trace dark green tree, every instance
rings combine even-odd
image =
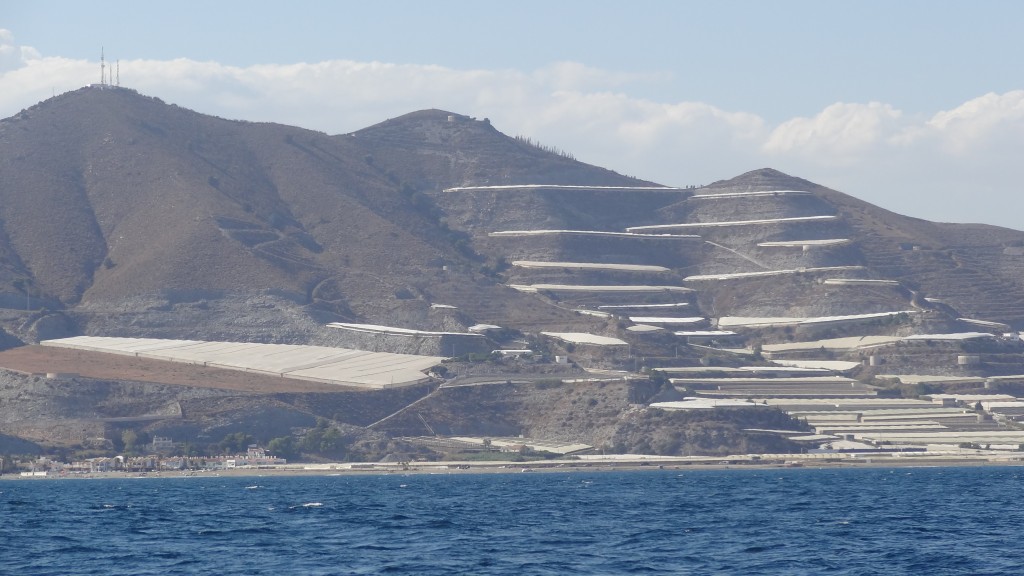
[[[294,460],[298,455],[297,444],[295,438],[291,436],[273,438],[268,444],[268,451],[271,455],[290,460]]]
[[[237,454],[245,452],[248,446],[254,442],[253,437],[242,432],[238,432],[226,435],[219,445],[222,452],[228,454]]]
[[[121,438],[125,453],[134,453],[139,445],[139,438],[137,433],[131,429],[122,431]]]

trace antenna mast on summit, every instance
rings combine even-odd
[[[116,62],[116,86],[118,87],[120,86],[119,77],[119,58]]]
[[[100,85],[103,86],[106,84],[105,63],[104,49],[101,45],[101,81]]]

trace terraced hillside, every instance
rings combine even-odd
[[[452,227],[470,234],[478,251],[511,266],[502,273],[508,285],[544,285],[548,287],[589,284],[656,285],[661,282],[695,288],[704,313],[710,316],[805,316],[844,315],[910,309],[1021,325],[1020,306],[1024,300],[1014,245],[1023,238],[1020,232],[983,226],[933,224],[885,212],[837,192],[765,168],[696,190],[607,189],[581,186],[463,187],[431,194]],[[571,297],[557,298],[570,306],[600,301],[578,288]],[[642,299],[652,303],[658,298],[649,294]],[[619,269],[595,266],[614,263]],[[480,213],[493,214],[495,218],[481,218]]]
[[[48,100],[0,123],[0,347],[76,335],[324,345],[441,356],[531,348],[534,359],[452,367],[457,378],[510,380],[509,375],[543,376],[557,357],[559,378],[588,370],[605,378],[647,379],[660,395],[729,401],[842,397],[877,398],[933,378],[972,377],[971,385],[1016,386],[1015,375],[1024,374],[1024,349],[1012,331],[1024,327],[1024,232],[982,225],[937,224],[895,214],[822,186],[766,168],[698,188],[675,188],[624,176],[501,133],[489,122],[438,110],[418,111],[350,134],[331,136],[287,126],[229,121],[202,115],[124,89],[89,87]],[[537,414],[539,403],[511,406],[505,434],[533,430],[565,436],[557,440],[617,445],[627,421],[643,428],[655,420],[624,381],[596,431],[564,423],[573,412],[571,400],[557,417]],[[462,414],[472,393],[446,392],[423,402],[454,431],[459,422],[481,422],[482,414]],[[395,434],[419,434],[420,418],[388,403]],[[714,369],[724,371],[662,379],[657,370]],[[736,377],[727,370],[784,370],[772,376]],[[600,386],[583,384],[572,391],[598,400]],[[347,425],[364,426],[370,422],[339,407]],[[475,342],[471,350],[449,346],[454,337]],[[486,396],[487,404],[500,412],[500,398]],[[432,340],[416,331],[449,334]],[[244,410],[262,411],[256,400]]]
[[[332,342],[338,337],[318,328],[330,321],[359,321],[426,329],[459,329],[480,321],[530,332],[539,326],[593,330],[595,321],[571,312],[579,306],[631,303],[631,296],[595,297],[583,290],[527,296],[507,286],[610,284],[691,286],[705,316],[852,314],[920,306],[1017,326],[1024,322],[1024,234],[994,227],[934,224],[889,213],[832,190],[766,168],[699,189],[669,188],[584,164],[500,132],[488,122],[437,110],[418,111],[347,135],[331,136],[279,125],[233,122],[194,113],[127,90],[91,87],[47,100],[0,124],[0,305],[38,313],[3,325],[22,339],[83,333],[149,336],[227,338],[261,341]],[[895,279],[898,288],[837,287],[823,281],[843,278]],[[660,272],[572,266],[590,263],[662,267]],[[636,302],[666,303],[676,296],[669,291],[647,291]],[[516,261],[569,263],[562,268],[513,265]],[[457,307],[458,315],[437,314],[434,303]]]

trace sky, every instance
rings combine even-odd
[[[277,122],[334,134],[351,132],[412,111],[436,108],[489,120],[498,130],[572,153],[579,160],[670,186],[702,185],[766,166],[836,189],[901,214],[942,222],[980,222],[1024,230],[1024,2],[1016,0],[699,1],[679,0],[521,0],[501,3],[483,0],[247,1],[0,0],[0,119],[55,95],[100,81],[100,51],[119,71],[120,85],[199,112],[231,119]]]

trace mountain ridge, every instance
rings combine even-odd
[[[543,436],[627,451],[728,454],[753,446],[776,451],[800,450],[795,443],[748,428],[807,429],[778,410],[751,406],[690,417],[665,417],[648,403],[709,394],[736,398],[767,394],[872,397],[904,393],[881,378],[927,372],[932,379],[955,375],[953,386],[973,386],[987,378],[1024,373],[1021,342],[1003,333],[1024,327],[1024,232],[990,226],[934,223],[889,212],[854,197],[766,167],[697,188],[666,187],[577,161],[569,154],[501,133],[488,121],[437,109],[412,112],[348,134],[334,135],[272,123],[253,123],[206,116],[126,89],[93,86],[50,99],[0,122],[0,349],[71,335],[87,335],[323,345],[462,358],[441,366],[426,385],[393,391],[297,392],[268,378],[260,390],[238,389],[199,367],[171,368],[152,359],[140,373],[178,372],[190,385],[110,379],[112,363],[93,353],[94,372],[66,382],[28,375],[44,368],[46,352],[24,347],[38,363],[0,372],[0,420],[17,423],[2,430],[45,444],[60,444],[87,429],[106,439],[130,428],[196,440],[242,431],[265,441],[325,422],[358,435],[382,457],[399,445],[393,436],[445,430],[458,434]],[[811,391],[804,380],[731,382],[706,378],[739,369],[786,372],[775,360],[841,363],[844,376],[832,375]],[[392,328],[448,332],[443,337],[406,335]],[[700,378],[669,378],[657,369],[691,372]],[[113,424],[103,418],[139,417],[136,424]]]
[[[498,132],[488,121],[437,109],[409,113],[348,134],[333,135],[271,123],[252,123],[205,116],[123,88],[90,87],[52,98],[0,122],[0,300],[14,308],[20,300],[66,311],[109,309],[135,300],[144,309],[163,297],[165,308],[216,295],[283,295],[309,318],[371,321],[434,328],[496,319],[442,317],[429,304],[466,297],[462,286],[473,286],[490,300],[522,301],[520,308],[538,308],[556,324],[594,324],[571,316],[557,301],[527,299],[505,287],[509,278],[496,275],[509,261],[492,233],[503,227],[574,228],[613,231],[689,220],[692,224],[755,212],[766,219],[834,215],[836,222],[809,223],[798,229],[778,225],[707,233],[722,249],[708,246],[679,260],[694,273],[761,269],[751,263],[773,258],[781,264],[845,262],[836,250],[798,257],[748,253],[736,239],[776,242],[802,236],[856,235],[845,259],[938,294],[933,266],[960,275],[981,274],[992,264],[993,291],[1023,291],[1018,260],[997,252],[1024,243],[1024,234],[992,226],[939,224],[892,213],[837,191],[765,167],[692,190],[616,192],[585,187],[660,185],[575,161],[571,157]],[[691,197],[782,189],[810,193],[772,202],[762,198],[695,202]],[[506,191],[446,192],[453,187],[527,185],[556,186],[527,193]],[[70,318],[70,330],[88,332],[91,319]],[[981,307],[973,311],[995,320],[998,311]],[[1018,310],[1010,323],[1024,322],[1024,310]],[[961,299],[969,289],[946,290]]]

